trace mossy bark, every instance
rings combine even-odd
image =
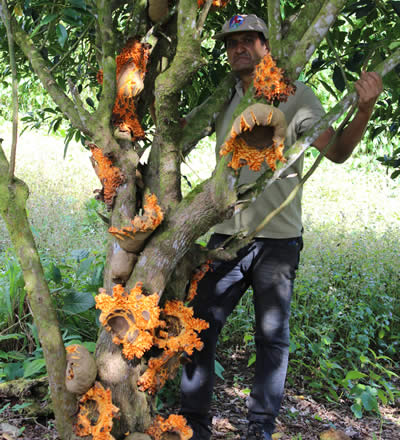
[[[28,298],[33,314],[46,363],[57,429],[61,438],[67,440],[74,438],[73,429],[73,423],[77,405],[76,397],[66,390],[65,383],[66,355],[57,318],[43,270],[26,214],[26,202],[29,192],[24,182],[16,178],[9,182],[7,176],[8,162],[0,145],[0,212],[5,222],[22,270]]]

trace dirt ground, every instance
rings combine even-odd
[[[341,406],[315,401],[306,391],[292,388],[287,388],[284,400],[273,439],[286,440],[319,440],[322,432],[331,431],[341,432],[342,437],[329,437],[330,440],[359,439],[364,440],[371,439],[394,440],[400,439],[400,401],[395,405],[380,408],[382,418],[375,416],[370,416],[357,420],[353,416],[349,406],[345,401]],[[220,440],[224,439],[239,440],[245,433],[247,428],[246,415],[246,389],[250,387],[252,370],[247,367],[247,354],[241,350],[237,350],[228,357],[220,357],[220,362],[225,368],[223,381],[218,377],[215,390],[215,398],[212,405],[213,423],[213,429],[212,440]],[[29,440],[54,440],[58,438],[51,418],[27,418],[15,411],[10,411],[10,407],[24,402],[17,402],[0,396],[0,440],[24,439]],[[178,410],[175,404],[165,409],[169,414]]]

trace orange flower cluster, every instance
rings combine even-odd
[[[144,132],[136,113],[135,102],[135,98],[143,89],[143,84],[149,53],[149,45],[140,43],[137,39],[131,38],[116,58],[116,73],[118,89],[116,99],[114,105],[112,119],[114,125],[118,126],[120,131],[129,133],[133,141],[144,138]],[[103,81],[103,72],[99,71],[96,78],[101,85]]]
[[[191,428],[187,425],[186,420],[183,416],[179,415],[174,415],[172,414],[166,419],[160,416],[156,416],[152,424],[146,432],[149,435],[155,440],[162,440],[167,432],[168,433],[174,434],[179,436],[179,440],[188,440],[193,437],[193,432]]]
[[[228,166],[236,170],[248,164],[250,170],[259,171],[263,162],[266,161],[270,168],[274,171],[276,170],[276,161],[279,160],[283,162],[287,160],[283,157],[284,143],[282,142],[278,145],[271,146],[262,150],[248,146],[246,142],[241,138],[236,136],[237,137],[231,137],[222,147],[220,151],[221,156],[226,155],[233,151],[232,159],[228,164]]]
[[[138,381],[138,385],[142,391],[146,390],[151,394],[157,392],[165,383],[167,379],[173,377],[176,373],[180,364],[179,359],[183,351],[192,356],[194,349],[200,350],[204,347],[197,333],[208,328],[209,324],[206,321],[193,317],[193,308],[184,306],[182,301],[172,300],[174,301],[167,301],[161,315],[165,323],[165,330],[159,330],[158,337],[155,337],[155,345],[165,350],[159,358],[151,358],[148,364],[148,368]]]
[[[230,0],[213,0],[212,6],[216,8],[222,8],[226,6],[229,1]],[[198,0],[198,7],[202,7],[205,4],[206,0]]]
[[[131,219],[132,226],[119,229],[112,227],[109,228],[109,232],[116,237],[122,240],[129,238],[134,239],[136,234],[139,232],[146,232],[155,230],[164,219],[163,212],[161,208],[158,204],[157,198],[155,194],[145,196],[145,203],[143,207],[144,212],[142,216],[136,215],[132,221]]]
[[[91,436],[93,440],[112,440],[115,438],[110,434],[113,424],[112,419],[118,414],[119,410],[117,407],[112,404],[112,398],[110,389],[105,390],[100,382],[96,382],[94,386],[88,390],[86,394],[79,400],[79,412],[77,418],[77,422],[75,426],[75,434],[80,437]],[[96,423],[92,424],[93,420]],[[95,405],[93,407],[93,401]]]
[[[153,344],[154,329],[165,324],[159,320],[160,310],[158,306],[159,297],[156,293],[146,296],[142,294],[142,283],[137,283],[135,288],[131,289],[129,294],[125,291],[122,285],[117,285],[113,287],[113,296],[106,294],[105,289],[100,289],[100,293],[96,297],[96,307],[102,311],[99,319],[101,323],[106,329],[112,333],[114,343],[123,345],[123,354],[128,359],[141,358],[145,352],[151,348]]]
[[[113,165],[110,159],[103,155],[102,150],[94,144],[89,145],[92,155],[92,157],[95,162],[94,166],[97,176],[98,176],[103,187],[102,191],[105,202],[108,208],[112,207],[117,188],[124,182],[124,177],[119,168]]]
[[[199,282],[204,277],[206,273],[210,268],[211,260],[207,260],[206,263],[202,264],[200,268],[196,269],[191,279],[188,294],[186,300],[190,302],[191,301],[192,301],[197,294],[197,287]]]
[[[270,53],[269,51],[255,68],[255,76],[253,81],[253,85],[255,89],[255,97],[265,97],[270,102],[277,100],[282,102],[287,100],[290,95],[295,93],[296,87],[290,84],[289,80],[285,77],[283,69],[278,68]]]

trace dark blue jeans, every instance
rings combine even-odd
[[[287,239],[257,239],[251,244],[240,250],[236,259],[228,262],[222,261],[213,262],[212,266],[198,286],[198,293],[192,303],[195,316],[207,320],[210,325],[209,329],[201,332],[200,336],[205,345],[202,351],[195,351],[189,362],[184,365],[181,386],[181,413],[188,418],[189,423],[207,426],[215,377],[214,368],[217,340],[220,332],[227,318],[249,286],[252,286],[256,320],[255,329],[256,359],[255,378],[247,403],[249,422],[261,422],[272,432],[282,399],[287,368],[289,348],[289,327],[290,305],[296,270],[298,266],[300,252],[302,248],[302,237]],[[214,233],[208,244],[208,248],[215,248],[229,236]]]

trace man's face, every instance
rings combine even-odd
[[[255,67],[266,54],[267,52],[267,46],[261,41],[257,32],[248,31],[244,32],[233,33],[226,38],[226,48],[228,61],[233,71],[239,74],[242,73],[252,73]]]

